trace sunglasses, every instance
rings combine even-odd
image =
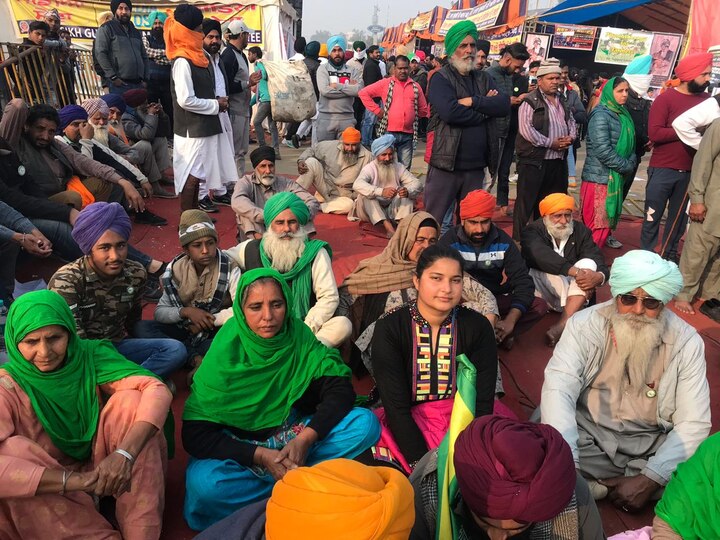
[[[623,294],[619,296],[620,300],[623,305],[628,307],[636,305],[638,301],[642,302],[644,308],[651,310],[659,308],[662,303],[661,301],[654,298],[648,297],[641,297],[631,294]]]

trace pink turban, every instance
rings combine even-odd
[[[676,76],[683,82],[690,81],[701,75],[705,69],[712,65],[713,61],[713,55],[710,53],[694,53],[686,56],[681,60],[678,63],[675,69]]]
[[[110,112],[108,104],[104,100],[100,98],[90,98],[82,102],[82,107],[88,112],[88,117],[92,117],[95,113],[100,112],[105,116],[108,116]]]
[[[459,436],[455,445],[454,464],[458,484],[463,500],[476,516],[494,519],[506,519],[522,522],[543,522],[555,517],[567,506],[574,492],[576,481],[575,465],[570,448],[558,431],[548,425],[517,421],[497,416],[484,416],[473,421]]]

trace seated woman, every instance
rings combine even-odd
[[[413,284],[413,278],[418,259],[426,248],[437,243],[440,227],[431,214],[424,212],[415,212],[399,222],[396,232],[382,253],[374,257],[361,261],[357,268],[345,279],[340,290],[340,304],[337,314],[349,317],[353,323],[352,350],[349,355],[349,363],[354,372],[361,370],[363,364],[369,364],[369,349],[374,329],[373,325],[383,314],[416,298],[417,294]],[[462,279],[462,298],[466,306],[484,315],[494,327],[498,315],[498,308],[494,295],[478,282],[465,273]]]
[[[172,398],[167,386],[149,372],[121,356],[109,342],[78,339],[74,319],[66,302],[55,292],[43,290],[25,294],[15,301],[9,312],[5,334],[9,360],[0,370],[0,531],[11,534],[8,538],[28,538],[159,539],[161,531],[165,492],[164,480],[167,456],[166,440],[160,430],[164,425]],[[115,497],[118,533],[96,509],[93,497]]]
[[[328,348],[316,339],[310,328],[287,309],[294,303],[289,288],[278,272],[272,269],[260,268],[242,274],[233,307],[234,316],[219,331],[195,376],[185,408],[182,434],[184,447],[191,457],[186,474],[185,518],[192,529],[202,530],[244,506],[270,496],[274,485],[288,470],[336,458],[355,458],[370,448],[380,436],[380,424],[370,410],[353,408],[355,396],[350,379],[350,370],[342,361],[337,350]]]
[[[495,333],[487,319],[471,309],[461,306],[463,262],[459,253],[448,247],[431,246],[420,255],[414,280],[418,299],[394,310],[377,321],[372,344],[372,368],[383,407],[375,411],[382,423],[382,436],[374,451],[376,459],[399,463],[408,474],[426,452],[438,447],[448,428],[456,389],[457,355],[465,355],[476,370],[476,392],[475,417],[492,414],[498,365]]]

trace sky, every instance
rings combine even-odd
[[[373,8],[376,1],[380,10],[377,23],[383,26],[395,26],[415,16],[420,12],[428,11],[437,5],[448,6],[451,2],[441,0],[303,0],[303,35],[309,37],[317,31],[326,30],[332,33],[340,33],[349,32],[356,28],[364,30],[372,24]]]

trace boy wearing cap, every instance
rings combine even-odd
[[[182,212],[179,227],[179,240],[183,251],[170,262],[162,279],[163,293],[154,315],[159,330],[166,336],[183,342],[188,350],[188,360],[195,372],[209,348],[216,332],[232,315],[232,305],[241,271],[235,262],[217,247],[218,234],[209,216],[204,211],[192,209]]]

